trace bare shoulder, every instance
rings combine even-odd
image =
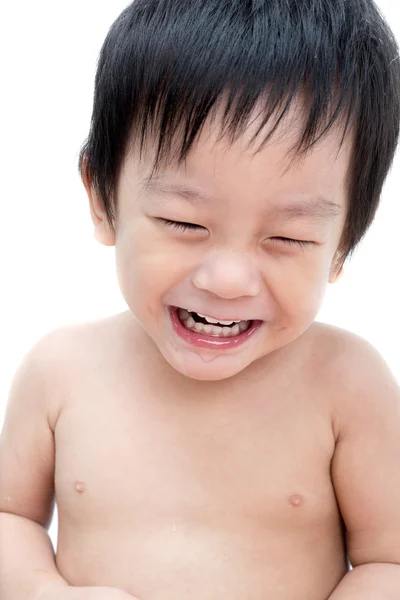
[[[90,347],[93,354],[97,348],[100,353],[104,350],[104,345],[112,346],[116,340],[122,340],[123,336],[127,335],[129,327],[133,328],[134,324],[132,318],[130,319],[127,312],[124,312],[100,319],[82,322],[58,328],[46,334],[38,343],[41,348],[48,351],[52,355],[61,359],[67,363],[72,365],[84,354],[88,359],[87,352]]]
[[[87,354],[89,346],[93,351],[103,339],[115,329],[116,316],[98,320],[83,322],[57,328],[47,333],[36,342],[30,351],[35,354],[40,361],[50,366],[58,371],[58,368],[65,369],[71,367],[85,354],[88,359]],[[58,377],[61,372],[57,372]]]
[[[25,360],[33,360],[46,383],[47,395],[51,404],[48,408],[49,414],[49,420],[54,428],[61,410],[72,386],[76,386],[78,382],[83,382],[86,376],[90,376],[94,373],[101,374],[106,372],[107,368],[112,368],[113,359],[117,354],[122,343],[123,334],[126,334],[128,320],[125,312],[105,318],[78,323],[57,328],[45,334],[30,349]]]
[[[373,371],[380,368],[387,368],[386,362],[378,350],[367,340],[357,334],[341,328],[316,321],[313,325],[311,340],[313,351],[313,356],[319,363],[320,369],[334,377],[340,377],[343,382],[348,379],[355,381],[361,377],[365,378],[365,369],[369,367]]]
[[[329,391],[332,411],[332,418],[336,435],[346,430],[349,423],[357,423],[371,415],[387,410],[391,411],[399,408],[400,390],[399,384],[381,353],[366,339],[352,332],[333,326],[321,323],[315,323],[312,336],[313,355],[315,362],[314,368],[321,376],[325,389]]]

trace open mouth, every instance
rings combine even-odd
[[[180,308],[178,311],[178,317],[183,326],[190,330],[194,331],[198,333],[203,333],[212,337],[220,337],[224,338],[237,336],[246,331],[250,328],[252,321],[247,321],[243,320],[237,321],[218,321],[217,319],[199,314],[193,311],[190,312],[185,309]]]
[[[263,322],[258,320],[247,320],[227,321],[203,315],[193,311],[177,307],[170,307],[170,313],[175,332],[186,341],[197,346],[204,347],[208,347],[212,346],[222,348],[226,348],[234,346],[245,341],[260,327]]]

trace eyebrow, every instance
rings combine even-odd
[[[309,218],[317,220],[326,221],[337,218],[341,214],[342,206],[320,195],[316,195],[305,200],[299,200],[281,206],[275,205],[268,211],[274,215],[282,214],[290,220],[298,218]],[[145,184],[143,190],[151,190],[162,195],[177,195],[193,205],[198,205],[215,201],[215,198],[201,190],[185,184],[167,182],[161,177],[155,177],[142,180]]]

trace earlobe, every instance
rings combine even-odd
[[[329,278],[329,283],[333,284],[336,283],[342,278],[343,274],[343,265],[340,269],[332,267],[331,272],[331,274]]]
[[[107,220],[100,221],[95,227],[94,235],[96,240],[101,244],[107,246],[115,246],[115,235],[108,224]]]
[[[101,244],[107,246],[115,246],[115,234],[112,230],[108,222],[105,210],[102,202],[92,183],[88,167],[87,166],[87,158],[84,156],[82,167],[82,180],[88,196],[91,216],[95,228],[94,235],[96,240]]]

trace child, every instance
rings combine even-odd
[[[398,141],[400,76],[397,43],[371,0],[136,0],[120,15],[107,36],[98,65],[91,130],[79,160],[98,242],[116,248],[118,280],[129,310],[104,320],[50,332],[28,352],[13,381],[0,445],[0,595],[2,600],[267,600],[391,600],[400,598],[400,389],[382,358],[366,341],[343,330],[315,322],[328,281],[333,284],[373,220]],[[56,497],[60,530],[56,558],[47,534]]]

